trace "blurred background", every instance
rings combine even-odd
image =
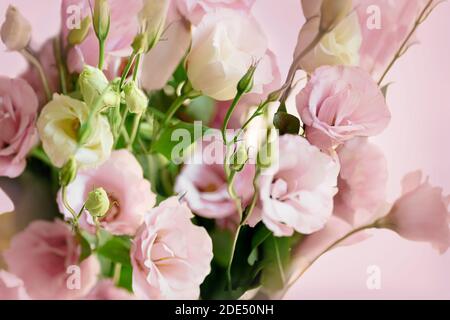
[[[418,45],[413,46],[406,55],[402,57],[389,74],[387,81],[393,83],[389,90],[388,101],[392,114],[392,120],[388,129],[372,140],[385,152],[389,170],[388,197],[391,201],[400,195],[400,180],[406,173],[419,169],[429,176],[432,183],[442,187],[446,194],[450,192],[450,4],[446,2],[437,8],[420,28],[417,34]],[[450,251],[441,256],[427,244],[409,242],[388,231],[374,231],[371,238],[357,245],[336,249],[320,258],[305,274],[288,293],[286,298],[293,299],[450,299]],[[296,40],[298,31],[304,20],[299,0],[257,0],[253,12],[268,36],[271,46],[278,56],[282,74],[286,74]],[[13,198],[17,208],[16,214],[6,214],[0,218],[0,252],[7,246],[7,240],[16,229],[22,228],[32,215],[47,216],[45,211],[53,208],[37,205],[48,197],[44,182],[25,175],[13,183],[5,179],[0,179],[0,186]],[[0,25],[4,19],[4,14],[9,4],[15,5],[30,22],[33,27],[33,45],[37,47],[50,37],[58,33],[60,0],[0,0]],[[0,42],[0,75],[14,77],[20,74],[25,68],[25,62],[18,54],[7,52]],[[381,288],[369,290],[366,283],[369,276],[368,270],[369,266],[378,266],[381,273]]]

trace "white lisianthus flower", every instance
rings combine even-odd
[[[352,13],[339,23],[336,27],[326,34],[315,48],[301,60],[300,65],[302,69],[309,73],[311,73],[320,66],[328,65],[332,66],[337,65],[354,66],[359,64],[359,53],[362,41],[362,37],[358,17],[356,13]],[[313,40],[319,31],[320,21],[320,17],[316,17],[309,20],[303,27],[299,35],[299,43],[297,44],[296,53],[302,52]]]
[[[270,83],[273,78],[270,60],[267,55],[267,40],[257,23],[244,13],[224,9],[206,14],[198,26],[193,32],[192,48],[187,58],[187,74],[193,88],[217,100],[223,101],[233,99],[237,91],[236,86],[253,62],[259,61],[254,78],[254,84],[252,92],[262,93],[263,85]]]
[[[113,138],[108,121],[104,116],[99,115],[94,117],[92,123],[92,132],[81,147],[78,142],[78,131],[81,125],[87,121],[90,110],[88,106],[83,102],[67,96],[55,94],[53,98],[43,109],[37,123],[38,130],[45,152],[56,167],[62,167],[73,155],[78,163],[79,168],[84,168],[98,165],[109,158],[112,148],[113,142]]]

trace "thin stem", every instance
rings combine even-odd
[[[62,186],[62,200],[65,207],[71,214],[73,217],[73,222],[76,227],[78,224],[78,216],[74,209],[72,208],[68,202],[67,197],[67,188],[66,186]]]
[[[227,273],[226,271],[227,276],[228,288],[231,292],[232,288],[232,282],[231,271],[232,263],[234,259],[235,252],[237,243],[242,225],[240,224],[237,228],[236,232],[235,233],[231,249],[230,257],[229,262],[227,268]]]
[[[141,60],[141,54],[137,54],[136,60],[133,72],[133,81],[136,81],[138,75],[140,62]]]
[[[127,149],[131,150],[134,142],[136,138],[142,114],[136,114],[134,118],[132,130],[129,142],[128,141]]]
[[[99,38],[99,56],[98,69],[102,70],[104,65],[105,47],[105,40],[100,40]]]
[[[234,111],[242,96],[242,93],[238,92],[234,98],[230,107],[228,110],[223,122],[222,127],[222,131],[221,129],[222,135],[222,139],[223,137],[224,144],[227,144],[226,132],[228,125],[229,122]]]
[[[399,59],[408,43],[410,39],[413,35],[419,26],[423,21],[424,20],[422,20],[428,10],[432,4],[434,0],[430,0],[424,8],[417,19],[416,20],[413,27],[406,37],[405,39],[396,53],[386,69],[381,77],[378,82],[378,85],[382,85],[381,84],[397,60]]]
[[[257,117],[263,114],[265,109],[269,103],[270,102],[266,101],[261,104],[260,105],[250,117],[243,125],[238,131],[238,132],[234,137],[232,140],[232,141],[236,141],[249,124]]]
[[[128,75],[132,65],[133,65],[134,59],[135,61],[136,54],[137,53],[133,52],[130,57],[122,75],[119,86],[119,91],[122,88],[126,78],[127,78]]]
[[[122,115],[121,121],[118,128],[117,132],[115,133],[115,137],[114,148],[115,148],[117,144],[119,139],[122,132],[125,128],[124,127],[126,119],[128,115],[128,109],[125,105],[125,108]]]
[[[66,68],[63,62],[63,56],[61,46],[60,39],[58,36],[54,38],[53,43],[54,53],[56,60],[58,68],[60,80],[61,88],[61,90],[63,94],[67,94],[66,72]]]
[[[32,64],[37,70],[41,80],[47,100],[48,101],[52,100],[51,99],[51,91],[49,85],[49,83],[44,70],[39,60],[36,57],[35,59],[34,55],[26,48],[20,51],[20,52],[30,64]]]
[[[176,99],[169,108],[166,114],[165,120],[163,121],[162,128],[163,128],[167,127],[170,122],[175,114],[181,106],[182,106],[186,99],[186,95],[182,95],[176,98]]]

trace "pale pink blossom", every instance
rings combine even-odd
[[[150,299],[198,299],[200,291],[199,286],[210,272],[210,263],[213,257],[212,242],[207,232],[204,228],[194,225],[191,220],[193,216],[186,204],[180,204],[175,196],[166,200],[146,214],[144,223],[139,230],[133,242],[131,250],[131,259],[133,267],[133,290],[138,297]]]
[[[38,140],[37,130],[35,125],[37,114],[38,104],[38,100],[35,93],[26,81],[19,79],[11,79],[4,77],[0,77],[0,176],[5,176],[13,178],[18,176],[24,171],[26,164],[26,157],[28,153]]]
[[[134,156],[128,150],[117,150],[112,152],[111,157],[99,167],[80,171],[74,181],[67,188],[67,200],[77,213],[82,209],[83,205],[87,198],[89,192],[96,188],[102,187],[108,194],[110,201],[110,208],[104,217],[99,219],[99,225],[110,233],[117,235],[134,235],[137,230],[142,223],[144,218],[144,214],[150,210],[156,203],[156,196],[151,190],[151,185],[143,176],[142,168]],[[88,212],[84,211],[80,220],[80,226],[88,231],[95,232],[95,223]],[[72,215],[67,210],[62,203],[60,192],[58,198],[59,207],[61,211],[67,219],[71,219]]]
[[[180,194],[187,203],[190,209],[196,214],[203,217],[215,219],[220,219],[229,217],[237,214],[236,204],[230,196],[227,187],[227,181],[224,169],[223,161],[225,152],[222,139],[218,135],[213,137],[211,142],[202,142],[201,148],[199,143],[192,158],[201,160],[199,161],[190,161],[184,166],[175,183],[175,191]],[[246,164],[241,172],[237,173],[235,178],[234,187],[236,193],[244,204],[248,203],[253,194],[253,178],[255,170],[255,166],[251,164]],[[211,153],[207,150],[223,150],[222,153],[212,155],[211,160],[205,157]]]
[[[119,75],[122,62],[124,57],[128,57],[132,52],[131,44],[139,29],[138,14],[142,7],[142,0],[136,0],[127,1],[119,0],[108,0],[111,14],[110,19],[110,27],[105,47],[105,73],[110,80]],[[93,66],[98,66],[99,44],[91,23],[89,33],[82,43],[69,49],[67,53],[68,60],[67,61],[69,72],[81,73],[84,63]],[[81,13],[81,19],[91,15],[90,1],[84,0],[63,0],[61,10],[62,22],[69,21],[69,17],[74,12],[66,10],[71,6],[79,6]],[[67,23],[62,23],[62,35],[64,43],[66,43],[69,31]]]
[[[115,286],[113,281],[109,279],[105,279],[98,282],[92,290],[88,293],[84,299],[89,300],[133,300],[137,298],[125,289]]]
[[[306,127],[307,139],[313,144],[325,150],[329,149],[355,137],[363,137],[372,136],[380,133],[387,127],[391,116],[383,95],[380,89],[367,72],[357,67],[333,66],[335,67],[325,66],[316,70],[306,86],[297,97],[297,109]]]
[[[402,196],[396,200],[388,215],[378,221],[379,226],[391,229],[396,232],[402,237],[409,240],[428,242],[442,254],[447,251],[450,244],[450,213],[449,209],[450,201],[450,196],[444,196],[441,188],[430,185],[428,179],[422,182],[422,172],[416,171],[405,176],[402,182]]]
[[[239,11],[249,13],[252,7],[256,0],[175,0],[178,8],[182,15],[184,15],[192,24],[197,25],[201,20],[205,14],[215,11],[219,9],[231,9],[235,11]]]
[[[23,281],[16,276],[10,273],[0,269],[0,300],[31,300],[27,293],[24,287]]]
[[[4,258],[10,272],[21,278],[28,293],[32,299],[75,299],[85,296],[95,284],[100,270],[98,262],[93,255],[80,263],[81,247],[78,243],[70,227],[61,221],[47,222],[47,221],[33,221],[26,229],[13,237],[10,247],[4,253]],[[80,275],[79,288],[69,286],[70,275],[75,276]],[[79,268],[77,274],[71,268]]]
[[[13,203],[6,193],[0,188],[0,214],[14,211],[14,205]]]
[[[277,236],[290,236],[296,231],[303,234],[310,234],[323,228],[332,214],[333,208],[333,198],[337,191],[337,178],[339,171],[339,165],[328,155],[320,151],[317,147],[310,145],[308,141],[301,136],[285,135],[279,138],[278,160],[269,168],[263,171],[259,181],[261,209],[259,213],[264,224]],[[255,220],[251,223],[255,225]]]
[[[385,201],[387,179],[388,177],[387,166],[387,162],[383,154],[379,148],[373,144],[369,142],[367,138],[355,138],[342,145],[337,149],[337,153],[340,163],[341,168],[338,180],[338,192],[334,200],[334,213],[351,224],[355,223],[355,215],[359,212],[363,213],[366,217],[360,217],[367,219],[374,216]]]

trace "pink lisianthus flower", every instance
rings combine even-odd
[[[26,164],[26,155],[37,142],[38,138],[36,126],[35,124],[38,110],[38,100],[35,93],[26,81],[19,79],[11,79],[4,77],[0,77],[0,176],[6,176],[12,178],[19,176],[24,171]]]
[[[80,263],[81,248],[71,230],[69,226],[61,221],[57,220],[53,222],[34,221],[23,231],[18,234],[12,239],[10,247],[4,253],[4,258],[10,272],[21,278],[29,295],[33,299],[76,299],[85,296],[95,284],[97,276],[101,269],[95,257],[91,256]],[[70,276],[81,276],[74,287],[69,286]],[[71,268],[79,268],[79,273],[71,273]]]
[[[136,0],[125,1],[121,0],[108,0],[111,14],[110,19],[110,27],[105,47],[105,62],[104,71],[108,78],[111,79],[119,75],[121,65],[124,57],[128,57],[132,51],[131,44],[139,29],[138,14],[142,7],[142,0]],[[98,65],[99,51],[99,43],[91,23],[89,33],[82,43],[70,48],[67,53],[67,63],[69,72],[74,72],[81,73],[82,69],[85,64],[96,66]],[[61,14],[63,22],[70,21],[72,11],[67,9],[72,6],[79,6],[81,13],[81,19],[91,15],[90,1],[86,0],[62,0]],[[64,43],[66,44],[69,31],[67,23],[62,23],[62,35]]]
[[[14,205],[13,203],[6,193],[0,188],[0,215],[3,213],[12,212],[14,209]]]
[[[328,150],[355,137],[363,137],[372,136],[380,133],[387,127],[391,116],[382,93],[380,89],[367,72],[357,67],[351,67],[337,66],[333,67],[325,66],[317,69],[306,86],[297,96],[297,109],[306,127],[307,139],[313,144],[324,150]]]
[[[387,168],[387,162],[383,154],[379,148],[369,142],[367,138],[355,138],[346,142],[337,149],[337,153],[340,163],[341,168],[338,180],[338,192],[334,199],[334,214],[340,217],[353,225],[355,222],[355,214],[360,213],[366,217],[358,217],[368,221],[375,215],[380,207],[385,202],[386,188],[388,175]]]
[[[174,190],[180,194],[184,194],[183,198],[194,213],[205,218],[218,219],[227,218],[237,214],[236,204],[230,196],[228,190],[227,182],[223,162],[225,151],[222,138],[215,134],[210,142],[202,142],[202,148],[197,148],[191,161],[185,165],[176,180]],[[250,201],[253,193],[253,178],[255,171],[255,166],[251,164],[246,164],[243,170],[235,175],[234,189],[244,205]],[[211,153],[207,150],[223,150],[223,154],[214,154],[211,159],[205,159]]]
[[[134,239],[131,250],[131,258],[133,269],[133,276],[132,280],[133,290],[138,297],[149,299],[198,299],[200,291],[199,286],[210,272],[210,263],[213,257],[212,242],[207,232],[204,228],[194,225],[191,220],[193,216],[186,204],[180,204],[177,198],[173,197],[166,200],[146,214],[144,222]]]
[[[376,222],[379,226],[390,229],[396,232],[402,237],[409,240],[428,242],[442,254],[447,251],[450,245],[450,196],[444,196],[441,188],[431,186],[428,180],[421,182],[422,178],[422,173],[418,171],[406,175],[402,182],[402,196],[397,199],[387,215]]]
[[[263,170],[259,181],[260,197],[260,210],[255,211],[255,215],[259,215],[264,224],[277,236],[290,236],[296,231],[303,234],[309,234],[322,229],[332,214],[333,208],[333,198],[337,191],[337,178],[339,171],[339,165],[329,156],[310,144],[307,140],[299,136],[285,135],[279,138],[278,160],[270,168]],[[252,216],[249,224],[253,225],[259,220]]]
[[[31,300],[27,293],[24,287],[23,281],[16,276],[10,273],[0,269],[0,300]]]
[[[119,288],[115,286],[113,281],[109,279],[105,279],[98,282],[92,290],[88,293],[84,299],[89,300],[133,300],[137,298],[133,294],[122,288]]]
[[[193,25],[197,25],[201,20],[206,13],[215,11],[219,9],[230,9],[235,11],[239,11],[243,12],[248,13],[250,12],[255,0],[187,0],[175,0],[177,7],[181,14],[189,20]]]
[[[96,188],[102,187],[108,194],[110,201],[110,209],[99,221],[100,226],[109,232],[115,235],[134,235],[137,230],[142,223],[144,218],[144,214],[150,210],[156,203],[156,196],[151,190],[151,185],[143,176],[142,168],[134,156],[128,150],[118,150],[112,152],[111,156],[107,161],[97,168],[84,170],[78,173],[77,177],[67,188],[67,200],[77,213],[80,211],[90,191]],[[85,229],[91,232],[95,232],[95,222],[88,212],[84,211],[80,220],[80,226]],[[58,196],[59,207],[67,220],[72,218],[70,213],[63,205],[60,192]]]

